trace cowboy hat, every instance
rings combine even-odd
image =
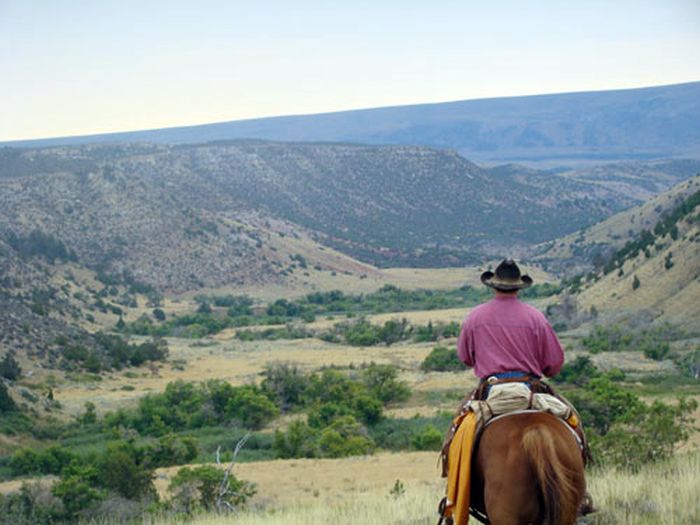
[[[518,266],[512,259],[504,259],[495,270],[495,272],[489,271],[482,273],[481,278],[481,282],[485,285],[501,291],[512,291],[527,288],[533,284],[533,280],[526,274],[522,275]]]

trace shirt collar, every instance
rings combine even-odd
[[[517,300],[519,299],[516,293],[512,295],[498,295],[494,296],[493,300],[502,301],[508,301]]]

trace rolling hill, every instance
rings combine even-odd
[[[248,138],[287,141],[329,141],[374,144],[407,144],[454,150],[469,158],[484,161],[553,162],[559,165],[569,165],[576,162],[673,157],[700,157],[700,81],[682,84],[647,88],[500,98],[380,108],[313,115],[279,117],[153,130],[12,142],[5,145],[31,147],[109,142],[149,142],[165,144],[177,144]]]
[[[56,357],[56,339],[94,349],[100,347],[90,332],[150,312],[165,297],[206,289],[252,290],[267,287],[309,289],[322,281],[324,289],[352,286],[350,282],[382,280],[378,266],[460,266],[516,253],[527,254],[533,244],[562,236],[637,203],[628,188],[640,188],[635,194],[653,191],[689,174],[697,165],[684,161],[670,161],[654,167],[619,165],[612,170],[645,175],[627,178],[622,189],[598,175],[540,171],[511,164],[492,168],[481,167],[453,152],[413,146],[362,146],[349,144],[283,143],[256,141],[235,141],[194,145],[113,144],[30,149],[0,148],[0,326],[4,348],[23,349],[50,366]],[[558,247],[545,257],[567,257],[563,248]]]
[[[553,271],[570,276],[583,272],[587,272],[601,266],[628,242],[632,242],[639,237],[643,230],[652,230],[659,220],[670,213],[687,198],[700,189],[700,175],[697,175],[674,186],[637,206],[625,210],[580,231],[572,233],[559,239],[542,244],[534,250],[538,254],[532,258]]]
[[[532,244],[562,236],[639,202],[603,185],[541,171],[479,167],[453,152],[407,146],[363,146],[340,144],[293,144],[252,141],[180,146],[146,145],[98,145],[28,150],[0,149],[0,231],[24,238],[36,231],[53,236],[82,264],[97,271],[128,274],[163,291],[175,292],[231,284],[251,284],[282,280],[301,252],[310,266],[342,272],[361,263],[347,261],[328,264],[326,246],[376,265],[446,266],[480,262],[486,256],[523,251]],[[293,238],[304,239],[303,247],[285,248]]]
[[[600,235],[623,223],[629,225],[632,218],[636,218],[636,223],[645,225],[637,233],[626,238],[613,240],[618,249],[605,259],[603,265],[583,279],[577,296],[580,307],[587,312],[592,306],[609,321],[625,322],[638,327],[653,322],[668,322],[685,328],[693,334],[697,332],[697,320],[700,316],[700,201],[700,177],[696,177],[645,205],[626,212],[606,221],[602,231],[596,227],[591,229]]]

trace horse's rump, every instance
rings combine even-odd
[[[560,419],[545,413],[528,413],[509,416],[494,422],[484,430],[474,457],[474,483],[472,487],[472,499],[474,507],[485,512],[493,523],[531,523],[565,525],[574,524],[578,508],[585,494],[584,465],[577,442]]]

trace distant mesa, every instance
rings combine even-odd
[[[313,141],[348,142],[368,144],[407,144],[454,150],[468,158],[480,161],[546,162],[567,165],[577,162],[689,157],[700,158],[700,81],[674,85],[632,89],[473,100],[444,103],[389,107],[300,116],[286,116],[163,129],[0,143],[0,145],[28,147],[83,144],[99,142],[149,142],[165,144],[199,143],[247,138],[294,142]]]

